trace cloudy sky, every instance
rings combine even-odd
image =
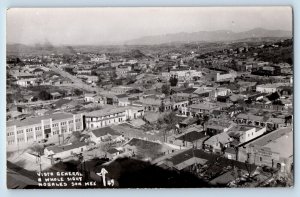
[[[187,8],[67,8],[25,8],[14,8],[7,11],[7,43],[38,44],[50,43],[54,45],[87,45],[117,43],[145,36],[159,35],[171,33],[204,31],[223,30],[231,30],[235,32],[244,31],[259,27],[275,30],[292,30],[292,9],[289,7],[223,7],[219,8],[215,7],[191,7]]]

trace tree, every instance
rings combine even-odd
[[[160,104],[159,109],[160,112],[164,112],[165,110],[165,105],[163,99],[161,102],[161,106]]]
[[[170,93],[170,86],[167,84],[163,84],[161,88],[162,90],[161,89],[162,93],[164,93],[165,95],[169,95]]]
[[[15,102],[14,101],[14,99],[12,94],[7,94],[6,99],[7,104]]]
[[[275,92],[266,97],[271,101],[274,101],[280,98],[280,94],[279,96],[278,92]]]
[[[178,82],[178,78],[174,76],[172,76],[169,80],[169,81],[171,85],[172,86],[176,86]]]
[[[41,90],[38,95],[38,98],[42,100],[50,100],[52,96],[51,95],[50,93],[45,90]]]
[[[202,119],[199,120],[199,122],[203,128],[204,131],[205,129],[204,128],[206,123],[208,122],[210,118],[209,115],[204,115]]]
[[[32,146],[30,149],[35,153],[39,155],[42,155],[44,151],[44,147],[40,145],[36,144],[37,145]]]
[[[67,66],[64,70],[72,75],[75,75],[75,71],[74,73],[73,68],[68,67]]]
[[[83,91],[79,90],[80,89],[75,89],[74,92],[75,95],[78,96],[79,96],[83,94]]]

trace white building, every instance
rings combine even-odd
[[[140,117],[144,115],[144,111],[142,107],[128,106],[126,107],[109,107],[99,110],[90,112],[85,114],[86,127],[90,129],[94,129],[99,128],[106,127],[111,125],[115,125],[123,123],[127,120],[134,119]]]
[[[258,85],[256,86],[256,90],[257,92],[266,93],[273,93],[277,91],[277,87],[279,87],[279,85],[275,84],[261,84],[263,85]]]
[[[227,131],[229,136],[233,138],[238,140],[240,145],[241,144],[247,142],[262,135],[266,132],[266,127],[259,127],[244,125],[238,125],[232,128]]]
[[[61,134],[67,134],[71,133],[75,131],[79,131],[83,130],[83,115],[81,114],[57,113],[54,113],[49,115],[37,117],[29,118],[22,120],[7,121],[6,125],[7,143],[7,147],[26,146],[26,144],[30,144],[36,141],[49,138],[56,137]]]
[[[87,150],[87,146],[86,143],[82,142],[78,142],[76,143],[72,143],[61,145],[46,147],[44,150],[44,152],[45,156],[50,157],[63,159],[74,156],[74,154],[79,154]]]
[[[122,139],[124,139],[121,134],[109,127],[104,127],[102,128],[101,128],[93,130],[89,133],[90,139],[92,141],[98,144],[102,142],[109,142],[118,141],[122,141]]]
[[[38,84],[36,84],[37,79],[35,78],[23,78],[25,79],[21,79],[17,80],[17,85],[24,87],[34,86]]]
[[[233,82],[237,76],[237,73],[235,71],[231,71],[228,73],[222,73],[218,72],[213,76],[213,80],[217,82],[219,82],[228,81]]]

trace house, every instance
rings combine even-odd
[[[181,147],[190,147],[202,149],[203,147],[203,142],[210,137],[204,134],[206,133],[198,130],[200,129],[195,128],[191,127],[193,128],[188,128],[184,133],[179,135],[175,137],[175,141],[169,142],[171,143]]]
[[[109,142],[118,141],[122,141],[123,139],[122,135],[110,127],[104,127],[102,128],[98,128],[100,129],[92,130],[89,134],[91,142],[92,141],[98,144],[102,142]]]
[[[131,90],[135,88],[127,86],[126,86],[118,86],[111,88],[110,92],[111,91],[112,93],[121,94],[125,94],[126,92]]]
[[[95,103],[104,104],[105,100],[102,96],[95,94],[90,93],[86,93],[84,96],[84,101],[87,102],[91,102]]]
[[[123,153],[123,151],[116,148],[110,148],[110,149],[105,152],[107,152],[107,156],[109,159],[113,159],[117,157],[119,155]]]
[[[182,151],[175,152],[175,153],[159,163],[157,165],[162,164],[166,165],[168,168],[180,171],[186,169],[188,169],[193,166],[198,165],[204,165],[208,162],[210,158],[209,157],[198,150],[190,149]]]
[[[217,105],[212,103],[200,103],[198,104],[193,104],[189,106],[187,106],[188,111],[186,115],[195,116],[199,116],[201,117],[205,115],[205,114],[209,114],[214,110],[219,109],[221,108]]]
[[[79,154],[82,153],[87,150],[87,146],[85,142],[77,142],[75,143],[71,143],[62,145],[52,146],[47,147],[44,149],[44,153],[46,157],[58,158],[63,159],[74,156],[75,154]]]
[[[28,87],[37,85],[37,78],[23,78],[25,79],[20,79],[16,81],[17,85],[24,87]]]
[[[271,117],[266,121],[266,125],[270,128],[275,129],[281,128],[286,126],[286,122],[284,118],[280,118],[276,117],[277,118],[273,117]]]
[[[234,127],[229,129],[227,132],[230,137],[237,140],[237,144],[242,144],[258,137],[266,133],[266,127],[259,127],[244,125],[238,125]]]
[[[62,98],[63,95],[61,93],[57,92],[52,92],[54,93],[50,93],[50,94],[52,98],[53,99],[57,99]]]
[[[42,75],[45,71],[44,70],[40,68],[37,68],[33,70],[32,73],[32,74],[37,75]]]
[[[278,85],[274,84],[261,84],[263,85],[258,85],[256,86],[256,90],[257,92],[266,93],[273,93],[277,91]]]
[[[190,117],[186,117],[183,121],[179,122],[179,126],[180,128],[184,128],[197,122],[198,119],[194,117],[188,116]]]
[[[245,113],[241,113],[236,116],[236,118],[232,121],[234,121],[238,124],[245,124],[249,125],[265,127],[266,125],[266,120],[268,120],[268,117],[261,116],[259,115],[255,115],[250,113],[246,114]]]
[[[239,86],[239,91],[242,92],[248,91],[252,92],[252,91],[256,90],[256,86],[257,82],[252,82],[242,81],[238,81],[237,83]]]
[[[230,143],[233,139],[225,132],[218,134],[211,137],[204,142],[204,149],[207,151],[219,153],[222,153],[225,148],[229,147]]]
[[[221,118],[212,118],[211,120],[210,118],[206,124],[205,123],[206,131],[209,135],[213,135],[224,132],[226,132],[237,124],[233,122],[233,121]]]
[[[131,97],[126,94],[118,94],[120,95],[116,95],[118,102],[118,106],[127,106],[131,104],[131,101],[128,99]]]

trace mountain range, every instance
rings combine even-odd
[[[292,31],[276,30],[269,30],[262,28],[257,28],[247,31],[239,32],[235,32],[227,30],[210,31],[202,31],[190,33],[183,32],[179,33],[161,35],[153,36],[148,36],[135,39],[126,41],[124,44],[129,45],[154,45],[170,43],[180,43],[203,42],[209,42],[228,41],[232,41],[246,39],[257,38],[272,37],[276,37],[289,38],[293,36]]]

